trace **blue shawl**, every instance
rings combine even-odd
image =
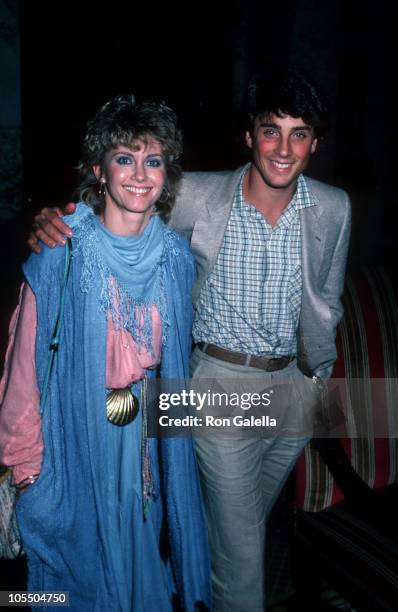
[[[67,291],[60,343],[42,423],[45,451],[40,477],[17,502],[17,516],[29,564],[29,590],[68,590],[71,594],[70,610],[90,612],[141,610],[132,607],[128,596],[129,590],[122,578],[124,560],[118,549],[118,537],[124,528],[132,530],[134,539],[145,538],[146,526],[141,516],[133,515],[134,525],[122,525],[111,503],[114,498],[126,499],[115,473],[119,448],[125,442],[132,424],[121,428],[111,425],[105,417],[106,343],[107,328],[106,313],[101,305],[103,287],[100,273],[92,275],[89,291],[82,291],[82,272],[85,266],[78,230],[88,211],[81,207],[74,220],[73,257]],[[210,603],[210,577],[206,530],[192,438],[170,438],[153,441],[161,470],[155,469],[162,500],[161,506],[168,532],[169,561],[165,564],[172,570],[172,579],[184,610],[194,610],[195,601]],[[184,378],[188,372],[188,358],[191,346],[190,330],[192,321],[191,290],[194,273],[193,259],[183,238],[162,224],[164,244],[162,262],[167,330],[162,351],[161,376],[169,379]],[[43,383],[51,334],[58,310],[65,249],[59,246],[53,251],[43,246],[40,256],[32,255],[24,266],[25,276],[36,297],[38,321],[36,343],[36,366],[39,389]]]

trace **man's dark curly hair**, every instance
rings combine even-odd
[[[156,209],[166,221],[176,198],[178,183],[181,177],[181,169],[179,161],[182,150],[182,138],[181,133],[177,126],[177,119],[174,111],[161,101],[149,100],[137,102],[133,94],[123,94],[113,98],[103,105],[91,120],[87,124],[87,131],[83,142],[82,153],[82,160],[77,167],[83,179],[77,190],[77,197],[87,203],[98,213],[104,209],[105,204],[104,197],[99,194],[99,186],[98,181],[93,171],[93,166],[102,164],[106,152],[115,148],[119,145],[123,145],[134,148],[138,140],[148,143],[152,139],[161,145],[166,171],[166,183],[161,198],[156,204]]]
[[[313,128],[316,137],[323,136],[329,126],[329,108],[317,87],[302,72],[292,68],[280,70],[269,70],[253,77],[249,84],[247,91],[245,115],[245,128],[252,131],[257,117],[265,117],[273,114],[280,117],[287,115],[297,118],[301,118]]]

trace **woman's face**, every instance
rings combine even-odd
[[[152,213],[154,205],[161,195],[166,179],[166,170],[161,145],[151,138],[147,143],[138,140],[130,146],[120,145],[106,153],[102,165],[92,167],[98,180],[105,182],[106,191],[105,198],[105,217],[117,222],[137,223],[143,228],[147,224]]]

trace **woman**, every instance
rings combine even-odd
[[[29,566],[29,591],[69,591],[71,610],[170,611],[175,592],[183,609],[193,610],[197,601],[209,602],[209,578],[206,533],[191,439],[149,439],[146,435],[147,381],[159,370],[162,378],[183,378],[187,373],[191,319],[190,293],[194,272],[193,261],[185,241],[162,223],[173,203],[180,174],[178,162],[181,146],[174,113],[162,103],[148,102],[136,103],[133,96],[118,96],[103,106],[89,124],[83,147],[81,200],[73,217],[74,238],[59,348],[43,415],[39,416],[39,396],[45,374],[51,337],[59,306],[66,249],[42,249],[41,256],[32,255],[23,268],[26,278],[19,310],[13,318],[3,386],[4,396],[0,417],[0,462],[13,467],[14,482],[20,493],[17,515]]]

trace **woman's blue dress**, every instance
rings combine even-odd
[[[107,320],[101,306],[101,281],[95,270],[89,292],[81,291],[83,255],[75,238],[60,343],[42,422],[45,451],[40,477],[17,502],[17,515],[29,567],[28,589],[36,591],[69,591],[69,610],[80,612],[172,611],[171,593],[177,593],[183,610],[193,610],[197,600],[209,604],[210,590],[207,538],[193,445],[190,438],[166,439],[149,438],[150,463],[155,490],[145,519],[143,511],[141,410],[133,422],[121,428],[107,421],[105,412],[106,348]],[[193,262],[186,243],[179,235],[164,227],[167,237],[163,260],[168,323],[167,339],[162,352],[162,375],[169,378],[184,378],[187,374],[191,318],[190,290],[193,277]],[[32,255],[24,267],[25,275],[36,297],[38,320],[36,344],[36,365],[39,387],[42,387],[51,335],[58,310],[65,249],[59,246],[54,252],[43,247],[41,256]],[[81,206],[75,221],[75,235],[79,236],[78,227],[88,214]]]

